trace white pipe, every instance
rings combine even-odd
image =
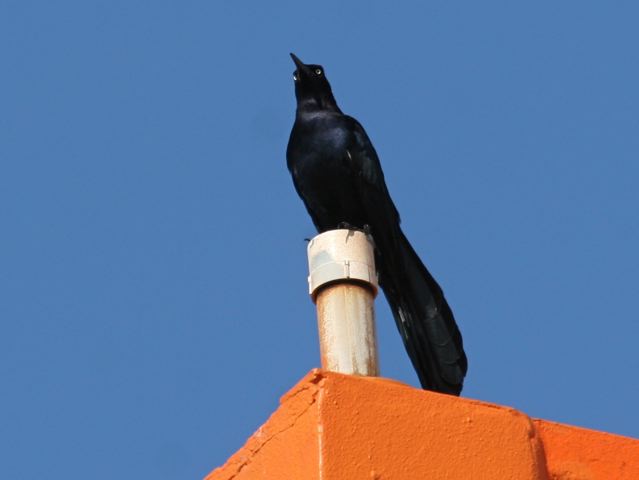
[[[373,244],[366,234],[360,231],[342,229],[324,232],[312,239],[308,246],[309,278],[309,292],[317,308],[322,369],[349,374],[368,376],[379,376],[379,368],[374,316],[374,301],[378,288],[374,259]]]

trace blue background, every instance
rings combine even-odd
[[[308,63],[323,63],[341,108],[363,122],[379,153],[408,237],[443,287],[462,329],[470,364],[464,396],[516,407],[529,415],[639,437],[638,319],[639,275],[639,58],[636,2],[403,2],[242,2],[40,1],[2,0],[0,10],[0,474],[1,478],[198,479],[223,462],[276,408],[279,396],[319,362],[314,308],[306,293],[305,239],[315,232],[285,168],[285,150],[294,114],[291,50]],[[385,301],[377,301],[383,375],[417,385]]]

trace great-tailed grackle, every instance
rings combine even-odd
[[[357,120],[342,113],[336,102],[322,65],[305,65],[295,55],[290,54],[296,66],[294,77],[297,104],[296,117],[287,148],[287,165],[292,175],[295,187],[319,233],[346,225],[369,231],[373,238],[379,281],[390,306],[403,341],[423,388],[456,395],[460,394],[467,369],[467,360],[463,348],[462,337],[440,287],[422,263],[400,228],[400,217],[387,189],[378,156],[364,129]]]

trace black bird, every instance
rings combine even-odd
[[[292,175],[295,187],[319,232],[340,228],[346,225],[368,231],[373,237],[379,281],[389,304],[405,346],[423,388],[458,395],[461,391],[467,368],[467,361],[460,332],[440,287],[425,267],[400,228],[400,216],[389,194],[377,154],[365,131],[357,120],[342,113],[337,104],[322,66],[302,63],[295,55],[290,54],[296,66],[294,73],[295,92],[297,101],[296,117],[287,148],[287,165]]]

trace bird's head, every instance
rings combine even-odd
[[[296,69],[293,73],[293,77],[295,85],[295,91],[298,105],[298,109],[301,108],[315,110],[339,110],[332,93],[331,87],[326,77],[324,69],[321,65],[311,64],[305,64],[295,55],[291,53],[291,57],[296,65]]]

